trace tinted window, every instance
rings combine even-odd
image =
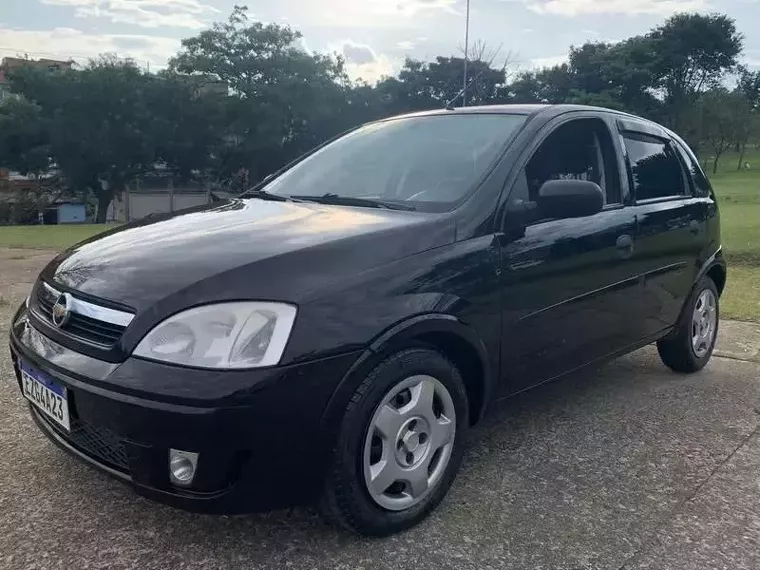
[[[624,139],[630,164],[632,182],[637,200],[643,200],[685,194],[686,190],[684,176],[680,162],[670,145],[661,139],[640,134],[626,133]]]
[[[700,166],[690,153],[679,143],[677,143],[678,150],[690,176],[694,186],[694,192],[696,196],[706,197],[711,194],[711,187]]]
[[[398,119],[364,126],[327,145],[279,176],[264,188],[268,192],[281,195],[320,196],[329,193],[356,198],[367,198],[392,202],[407,202],[422,210],[436,211],[450,207],[466,195],[494,163],[510,137],[525,120],[525,116],[488,114],[453,114],[446,115]]]

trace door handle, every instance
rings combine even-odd
[[[697,236],[700,232],[700,226],[698,222],[694,220],[692,220],[689,225],[689,230],[693,235]]]
[[[618,249],[618,254],[621,258],[626,259],[630,258],[632,256],[634,249],[634,241],[631,235],[627,234],[623,234],[617,238],[616,245],[617,251]]]

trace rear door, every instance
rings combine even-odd
[[[540,135],[534,148],[529,150],[508,194],[502,232],[498,235],[501,247],[503,395],[524,389],[600,358],[635,342],[635,331],[630,328],[633,296],[637,294],[637,275],[630,262],[635,240],[635,218],[627,199],[627,186],[620,177],[624,167],[618,141],[612,136],[609,123],[603,116],[578,113],[576,119],[560,121]],[[603,212],[583,218],[545,219],[521,224],[519,212],[525,203],[533,203],[539,187],[545,180],[578,176],[598,182],[607,195]],[[585,152],[586,144],[594,147]]]
[[[642,337],[654,336],[677,321],[682,306],[690,291],[698,272],[700,253],[708,243],[706,199],[696,193],[693,182],[684,167],[682,155],[676,143],[666,132],[655,125],[641,121],[626,120],[618,122],[622,142],[626,152],[626,161],[637,224],[635,249],[631,262],[643,279],[643,295],[637,311],[641,317],[636,321]]]

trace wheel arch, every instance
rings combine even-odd
[[[719,248],[716,252],[707,259],[701,266],[694,284],[695,285],[705,276],[710,277],[715,284],[718,290],[719,296],[721,296],[725,288],[727,276],[727,269],[725,261],[722,254],[722,249]]]
[[[711,278],[715,284],[718,290],[719,296],[722,296],[725,287],[727,276],[726,266],[716,263],[711,266],[705,273],[705,275]]]
[[[477,423],[484,415],[493,393],[493,379],[486,348],[476,333],[468,326],[455,317],[444,314],[426,314],[407,319],[386,330],[374,339],[346,373],[331,397],[323,417],[323,425],[329,433],[334,429],[358,384],[378,363],[395,351],[414,346],[427,346],[438,350],[456,366],[462,375],[467,393],[471,425]]]

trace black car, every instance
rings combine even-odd
[[[718,328],[718,302],[726,280],[715,196],[693,153],[678,136],[657,124],[616,111],[576,106],[499,106],[428,112],[367,124],[313,151],[236,200],[126,226],[83,243],[59,255],[42,272],[12,326],[10,343],[19,386],[41,431],[65,450],[128,483],[141,495],[190,510],[220,513],[247,512],[318,499],[327,517],[362,534],[383,535],[409,527],[427,515],[446,495],[462,460],[463,437],[494,402],[567,373],[656,342],[663,362],[677,372],[696,372],[710,360]]]

